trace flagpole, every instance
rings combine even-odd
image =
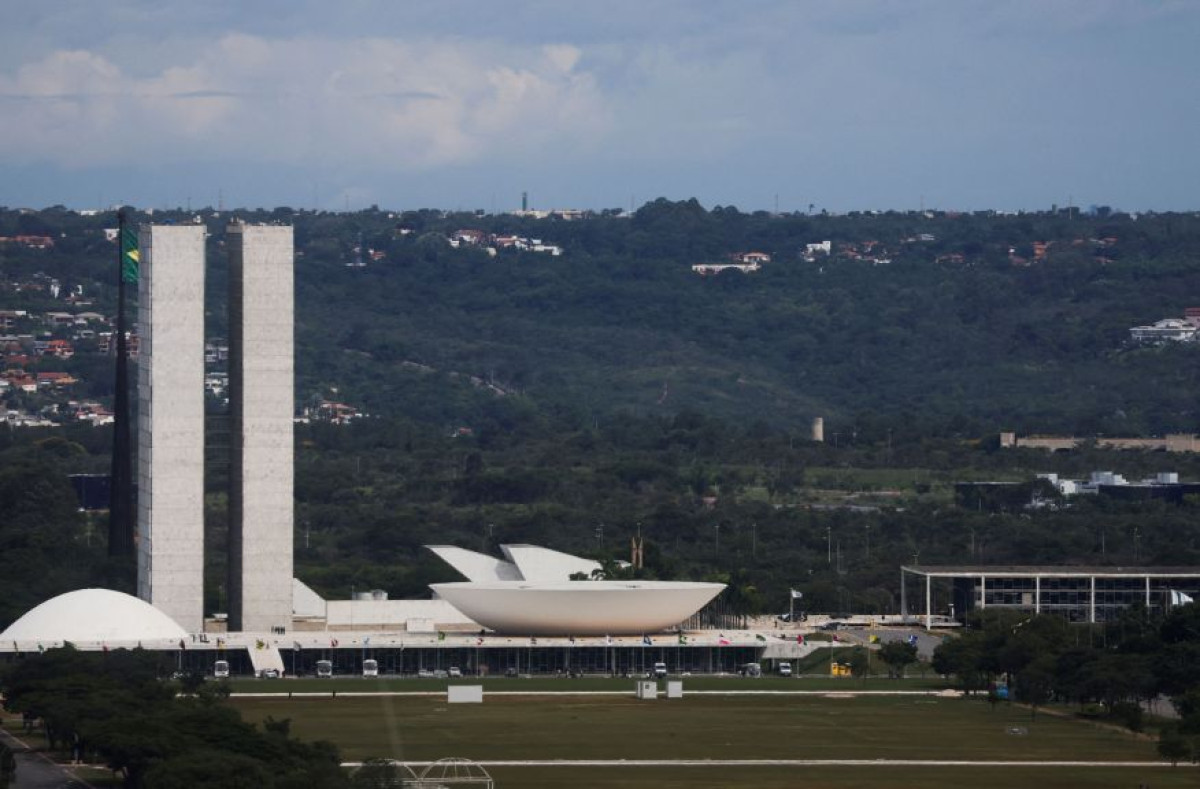
[[[129,406],[128,354],[125,317],[126,283],[124,274],[125,254],[126,213],[122,208],[118,213],[117,252],[118,306],[116,320],[116,359],[113,450],[110,483],[110,508],[108,554],[110,558],[126,558],[132,555],[132,523],[131,518],[132,490],[131,433]],[[128,583],[133,579],[121,577],[121,582]]]

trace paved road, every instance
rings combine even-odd
[[[1047,768],[1111,768],[1115,767],[1170,768],[1171,764],[1165,761],[1091,761],[947,760],[865,759],[763,759],[730,760],[716,759],[622,760],[483,760],[475,763],[484,767],[650,767],[662,766],[693,767],[723,766],[730,767],[790,766],[841,766],[864,767],[869,766],[892,767],[976,767],[989,768],[1017,766]],[[411,767],[424,767],[432,762],[401,762]],[[363,762],[343,762],[342,767],[360,767]]]
[[[0,730],[0,739],[16,753],[17,769],[12,789],[92,789],[91,785],[72,776],[67,770],[51,761],[41,754],[31,750],[23,743],[5,731]]]

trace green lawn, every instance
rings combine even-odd
[[[914,767],[879,766],[875,767],[684,767],[488,768],[498,789],[556,789],[567,786],[577,789],[627,789],[631,787],[661,789],[727,789],[734,786],[752,789],[951,789],[1012,789],[1016,787],[1043,789],[1132,789],[1143,785],[1160,789],[1197,786],[1200,776],[1194,768],[1064,768]]]
[[[293,732],[305,739],[332,739],[349,761],[381,756],[416,761],[458,756],[479,760],[540,759],[921,759],[998,760],[1155,760],[1154,743],[1119,731],[1066,718],[1040,715],[1033,721],[1026,709],[1003,706],[993,710],[979,700],[899,697],[688,697],[681,700],[639,701],[631,697],[493,697],[481,705],[449,705],[441,698],[395,697],[329,699],[238,699],[231,702],[250,720],[291,718]],[[1026,734],[1007,734],[1009,727],[1024,727]]]

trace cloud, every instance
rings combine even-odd
[[[165,66],[150,74],[131,74],[97,52],[57,51],[0,76],[0,98],[9,99],[6,122],[0,129],[0,158],[14,164],[49,159],[78,167],[119,164],[148,156],[176,156],[225,161],[265,160],[283,163],[371,164],[383,171],[467,164],[485,157],[523,155],[558,137],[592,138],[607,125],[608,109],[593,77],[577,68],[583,53],[574,46],[516,47],[454,39],[411,41],[365,38],[338,41],[315,37],[274,39],[237,33],[228,35],[188,63]]]

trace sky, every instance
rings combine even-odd
[[[1035,210],[1057,205],[1106,205],[1125,210],[1200,209],[1200,3],[1189,0],[984,0],[604,0],[339,0],[188,0],[0,0],[0,206],[96,208],[122,203],[143,207],[293,207],[331,210],[440,208],[503,211],[519,208],[524,191],[532,208],[627,208],[661,197],[755,210]]]

